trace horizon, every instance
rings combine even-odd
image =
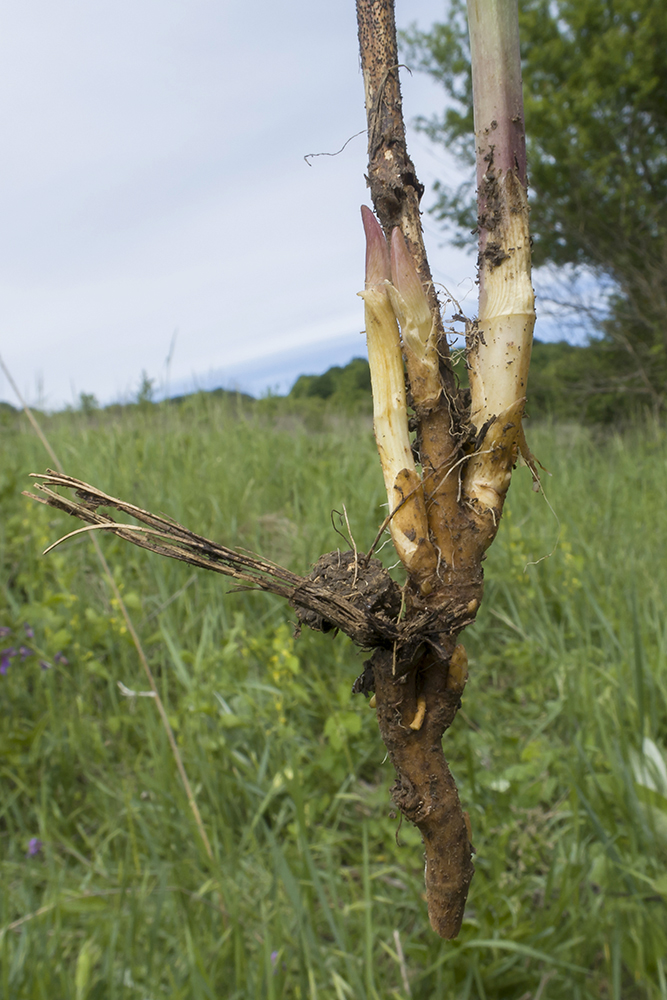
[[[225,375],[219,370],[181,380],[152,379],[144,369],[137,374],[133,389],[114,398],[101,400],[93,393],[82,391],[69,402],[57,407],[49,407],[44,399],[28,403],[29,408],[52,415],[62,412],[72,412],[82,408],[84,396],[92,400],[95,408],[102,410],[116,406],[136,405],[144,377],[148,377],[152,384],[150,402],[155,403],[184,398],[191,395],[216,392],[235,393],[258,400],[272,396],[287,397],[300,377],[319,377],[333,368],[344,368],[356,359],[367,361],[365,337],[358,345],[361,349],[354,353],[350,353],[351,338],[338,338],[333,341],[309,345],[306,354],[313,364],[297,367],[296,358],[304,360],[304,351],[300,348],[293,348],[266,356],[259,367],[256,360],[244,362],[229,369]],[[549,344],[563,343],[573,347],[586,347],[585,339],[569,340],[564,337],[533,337],[534,343]],[[8,406],[17,412],[21,412],[22,406],[19,400],[0,399],[0,406]],[[461,336],[451,347],[458,348],[464,343]]]

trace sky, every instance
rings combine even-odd
[[[300,373],[316,373],[365,353],[362,300],[364,243],[358,207],[371,203],[365,186],[366,148],[365,121],[354,3],[270,2],[263,0],[6,0],[0,19],[0,118],[3,140],[0,175],[0,355],[29,402],[51,410],[77,404],[81,392],[94,394],[101,404],[135,397],[144,371],[162,395],[220,386],[253,392],[286,391]],[[451,289],[468,313],[475,313],[474,257],[446,245],[435,221],[426,214],[424,226],[434,278]],[[445,152],[409,127],[408,146],[426,191],[423,206],[433,203],[433,182],[456,171]],[[423,75],[402,72],[405,119],[440,109],[444,94]],[[429,26],[444,8],[433,0],[397,1],[397,23]],[[17,402],[0,371],[0,401]],[[350,139],[341,154],[303,159],[310,153],[335,153]]]

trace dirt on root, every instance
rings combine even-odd
[[[336,550],[322,555],[315,564],[308,579],[330,594],[334,593],[348,601],[363,613],[387,623],[397,623],[400,614],[402,601],[401,590],[378,559],[368,558],[362,553]],[[295,607],[300,624],[304,624],[317,631],[328,632],[336,628],[335,624],[313,611],[297,605]]]

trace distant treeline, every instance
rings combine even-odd
[[[635,393],[624,393],[622,379],[618,379],[618,388],[613,384],[618,362],[601,342],[594,342],[586,346],[575,346],[563,341],[546,343],[536,340],[533,345],[529,382],[527,413],[534,419],[573,420],[587,424],[624,422],[639,414],[646,405]],[[368,361],[356,357],[346,366],[334,366],[321,375],[303,375],[298,378],[287,397],[291,400],[322,400],[344,410],[371,409],[371,387]],[[468,384],[462,352],[454,352],[454,367],[461,384]]]
[[[344,366],[333,366],[321,375],[300,375],[288,395],[293,399],[315,398],[338,403],[343,407],[362,405],[372,405],[370,372],[368,361],[363,358],[355,358]]]
[[[574,346],[564,341],[547,343],[534,341],[529,379],[527,415],[535,420],[551,419],[591,424],[626,423],[646,410],[650,403],[646,397],[629,391],[623,378],[618,371],[618,358],[612,345],[609,349],[603,340],[584,346]],[[308,426],[318,427],[323,418],[338,413],[345,415],[372,414],[372,401],[369,365],[365,358],[355,358],[344,366],[333,366],[320,375],[301,375],[286,396],[268,396],[258,400],[243,392],[216,388],[210,395],[227,397],[238,412],[255,412],[269,417],[294,416],[304,418]],[[153,401],[150,381],[144,375],[142,385],[134,402],[103,407],[109,416],[134,408],[151,409],[156,405],[187,405],[199,393],[175,397],[158,404]],[[453,351],[454,370],[462,385],[468,384],[463,351]],[[90,416],[100,409],[94,396],[82,392],[78,409]],[[0,403],[0,424],[5,424],[17,415],[18,411],[8,403]]]

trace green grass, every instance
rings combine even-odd
[[[44,546],[78,525],[19,496],[29,474],[49,464],[27,425],[5,420],[0,473],[0,624],[13,630],[1,643],[34,651],[0,677],[0,997],[126,1000],[152,998],[383,999],[413,999],[667,998],[667,788],[642,752],[667,746],[667,516],[667,434],[655,425],[604,437],[565,426],[535,428],[532,447],[552,474],[545,486],[560,527],[524,469],[518,470],[499,537],[488,555],[486,596],[478,621],[464,639],[471,660],[470,681],[446,750],[472,823],[477,869],[460,938],[442,943],[427,927],[419,836],[390,814],[391,771],[368,704],[349,693],[363,658],[345,638],[307,633],[294,640],[289,607],[262,593],[231,593],[225,581],[103,537],[102,545],[142,638],[170,717],[215,855],[212,863],[203,848],[152,698],[124,698],[116,682],[138,692],[149,687],[88,539],[76,538],[43,558]],[[62,414],[43,421],[67,472],[229,544],[251,548],[303,572],[320,553],[344,544],[332,527],[331,511],[346,507],[358,547],[367,548],[383,515],[383,487],[367,419],[333,420],[314,410],[304,421],[275,402],[240,413],[229,400],[198,396],[178,406],[143,406],[116,413]],[[44,845],[34,857],[26,854],[32,837]]]

